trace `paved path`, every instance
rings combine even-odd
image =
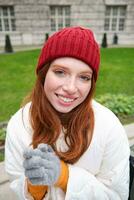
[[[12,192],[9,186],[9,182],[3,184],[1,185],[0,183],[0,200],[18,200],[14,193]]]
[[[0,200],[17,200],[17,199],[9,187],[9,183],[7,175],[5,172],[4,167],[4,162],[1,162],[0,165]],[[134,143],[134,124],[130,124],[125,126],[124,125],[127,134],[128,136],[129,142],[131,147]]]
[[[0,200],[17,200],[17,199],[14,194],[11,190],[9,186],[9,183],[7,174],[5,173],[4,166],[4,162],[1,162],[0,165]]]
[[[128,136],[130,146],[132,146],[134,143],[134,123],[127,125],[124,126],[124,127]]]

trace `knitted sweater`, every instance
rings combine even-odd
[[[107,200],[107,199],[114,200],[128,200],[129,182],[129,157],[130,153],[128,141],[126,134],[123,127],[120,123],[116,116],[109,110],[93,100],[93,108],[95,116],[95,124],[92,141],[90,145],[86,151],[76,163],[72,165],[69,165],[69,176],[66,193],[61,188],[53,186],[49,188],[47,193],[44,198],[46,200],[82,200],[96,200],[100,199]],[[20,200],[24,200],[33,199],[27,190],[27,185],[26,178],[24,175],[24,170],[22,165],[23,161],[23,153],[24,149],[30,145],[32,138],[32,134],[33,134],[29,119],[29,113],[30,103],[25,106],[25,109],[20,109],[10,120],[7,129],[7,133],[5,149],[5,162],[6,170],[10,177],[11,187],[18,196]],[[57,148],[61,149],[62,151],[66,151],[67,147],[64,140],[64,135],[62,132],[57,141]]]

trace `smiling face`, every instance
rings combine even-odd
[[[92,69],[85,63],[77,59],[69,57],[62,57],[64,58],[59,58],[54,60],[51,64],[46,75],[44,86],[44,90],[47,97],[52,106],[59,112],[63,113],[67,113],[69,112],[84,101],[89,93],[90,89],[91,89]]]

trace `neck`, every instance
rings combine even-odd
[[[63,113],[57,112],[58,116],[60,119],[61,123],[64,128],[67,128],[67,126],[69,122],[69,120],[72,114],[71,112],[67,113]]]

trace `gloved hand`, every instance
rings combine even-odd
[[[55,184],[58,179],[60,175],[61,167],[60,159],[58,157],[55,153],[50,145],[44,144],[42,143],[41,145],[40,143],[36,149],[27,149],[24,153],[23,155],[25,159],[23,163],[23,166],[25,170],[25,176],[28,177],[28,178],[33,185],[47,185],[49,186]]]

